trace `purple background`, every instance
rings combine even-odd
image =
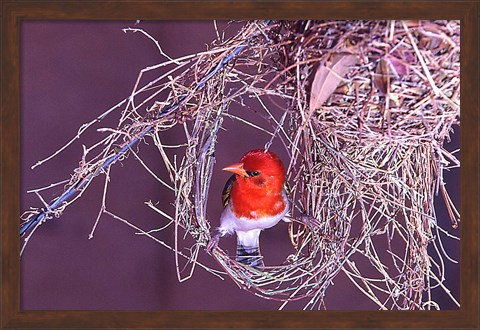
[[[82,144],[89,146],[105,135],[95,132],[96,127],[115,127],[115,118],[109,119],[92,129],[56,158],[32,171],[30,167],[53,152],[74,136],[81,124],[89,121],[130,94],[140,70],[163,61],[152,41],[138,33],[123,33],[122,28],[142,27],[158,40],[166,54],[176,57],[201,51],[216,37],[212,22],[142,22],[136,26],[134,22],[31,22],[22,22],[21,49],[22,210],[42,206],[37,197],[25,191],[69,178],[82,155]],[[88,239],[100,206],[104,176],[96,178],[83,197],[66,209],[61,218],[48,221],[36,231],[21,260],[21,308],[29,310],[140,310],[199,309],[234,310],[277,309],[281,303],[261,299],[240,289],[228,277],[224,282],[198,267],[190,280],[178,283],[173,253],[147,237],[136,235],[133,229],[106,215],[102,217],[92,240]],[[158,201],[161,208],[172,210],[173,195],[153,179],[131,155],[127,160],[112,167],[107,208],[145,230],[161,227],[167,222],[143,204],[146,200]],[[229,175],[220,170],[221,166],[236,162],[247,151],[254,148],[262,148],[267,138],[254,129],[226,120],[227,131],[220,132],[208,212],[213,226],[217,226],[221,210],[220,193]],[[377,309],[376,305],[365,298],[341,272],[327,291],[326,303],[327,309]],[[292,250],[287,234],[287,225],[283,222],[261,234],[262,248],[267,264],[281,263]],[[166,178],[161,158],[151,142],[140,147],[140,154],[151,169]],[[459,297],[459,266],[448,262],[446,286],[450,288],[455,297]],[[455,201],[459,205],[459,170],[445,174]],[[441,225],[459,236],[459,231],[450,230],[449,219],[441,202],[437,216]],[[162,135],[164,143],[176,143],[181,130],[173,130]],[[456,307],[438,289],[434,294],[445,309]],[[447,250],[459,261],[459,245],[445,239]],[[155,236],[173,245],[173,227]],[[59,186],[42,195],[48,201],[59,195],[63,189]],[[201,251],[199,260],[210,266],[218,268],[212,258]],[[222,240],[221,246],[234,254],[235,239]],[[288,159],[277,141],[272,148],[284,159]],[[451,148],[459,148],[459,134],[454,134]],[[288,304],[287,309],[301,308],[306,302]],[[252,115],[247,112],[242,115],[246,118]]]

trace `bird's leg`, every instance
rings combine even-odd
[[[218,247],[219,240],[220,238],[220,234],[219,233],[215,235],[214,235],[208,243],[206,247],[206,252],[209,254]]]
[[[208,243],[206,247],[206,252],[209,254],[218,247],[219,239],[225,235],[225,232],[218,228],[217,227],[216,232],[217,232],[211,239]]]

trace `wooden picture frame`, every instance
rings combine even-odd
[[[208,2],[188,1],[152,1],[132,2],[110,1],[88,2],[57,2],[45,1],[33,2],[3,1],[2,6],[1,143],[1,249],[2,257],[1,328],[250,328],[473,328],[479,328],[478,268],[479,238],[478,232],[479,168],[479,103],[478,64],[480,3],[471,1],[423,2],[412,1],[402,2],[379,2],[261,1],[245,1],[212,1]],[[20,210],[20,139],[19,28],[22,20],[142,19],[149,20],[167,19],[171,20],[264,18],[279,19],[307,19],[316,17],[328,19],[340,18],[371,19],[461,19],[461,79],[462,83],[461,174],[461,286],[460,309],[449,311],[391,311],[387,312],[369,311],[311,311],[305,312],[251,311],[21,311],[20,306],[20,262],[19,258],[20,242],[18,235]]]

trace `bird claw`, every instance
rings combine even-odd
[[[211,238],[211,239],[208,243],[206,247],[206,252],[209,254],[218,247],[219,240],[221,235],[220,236],[220,233],[217,234]]]
[[[320,227],[321,225],[320,221],[316,218],[308,215],[304,215],[300,217],[301,222],[313,228]]]

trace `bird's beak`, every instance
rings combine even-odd
[[[242,163],[236,163],[223,168],[222,170],[234,173],[243,177],[248,176],[246,172],[243,167],[244,164]]]

